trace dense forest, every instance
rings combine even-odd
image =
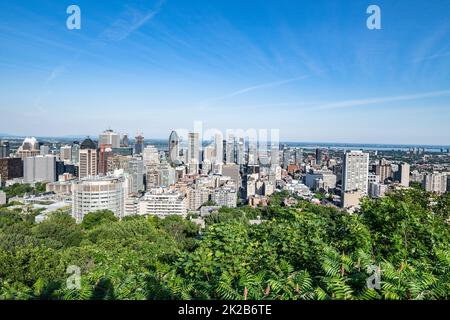
[[[262,208],[243,207],[232,209],[224,208],[206,218],[206,228],[201,230],[191,220],[173,216],[162,219],[154,217],[128,217],[120,221],[109,211],[89,213],[79,225],[66,213],[56,212],[39,225],[34,222],[35,214],[4,206],[0,208],[0,299],[442,299],[450,299],[450,235],[449,231],[450,195],[435,196],[417,189],[394,192],[379,200],[365,199],[360,212],[352,214],[329,207],[315,205],[301,200],[289,207],[283,205],[284,193],[274,194],[268,207]],[[79,266],[81,274],[80,289],[67,286],[69,266]],[[370,288],[366,282],[377,268],[381,279],[379,288]],[[259,225],[248,222],[258,216],[263,220]]]

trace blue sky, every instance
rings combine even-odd
[[[149,138],[166,138],[174,128],[191,128],[195,120],[203,120],[205,128],[279,128],[281,139],[295,141],[441,144],[450,144],[450,2],[442,0],[414,1],[332,1],[251,1],[247,0],[207,1],[187,1],[49,0],[33,1],[0,1],[0,132],[21,135],[96,135],[107,127],[134,135],[139,131]],[[366,26],[366,9],[371,3],[381,7],[382,30],[369,30]],[[66,7],[76,3],[81,9],[81,30],[67,30],[66,25]]]

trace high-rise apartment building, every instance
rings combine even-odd
[[[155,215],[160,217],[164,217],[170,215],[180,215],[185,216],[187,212],[186,209],[186,201],[183,194],[173,191],[168,191],[164,189],[157,189],[146,193],[142,199],[139,204],[139,214],[144,215]]]
[[[380,178],[380,182],[383,183],[389,178],[392,178],[393,174],[392,167],[390,163],[385,159],[381,159],[377,165],[375,167],[375,172]]]
[[[224,186],[224,187],[216,188],[212,194],[211,199],[216,205],[221,206],[232,208],[236,207],[237,203],[237,193],[235,188]]]
[[[434,172],[432,173],[426,173],[423,179],[423,186],[426,191],[441,194],[447,191],[447,173],[445,172]]]
[[[369,154],[361,151],[351,151],[345,153],[343,164],[342,179],[342,188],[343,192],[348,192],[358,190],[363,193],[367,193],[368,189],[368,182],[369,160]]]
[[[211,192],[209,189],[203,187],[199,187],[197,188],[189,188],[187,194],[187,205],[189,210],[194,210],[194,211],[198,210],[201,206],[209,200]]]
[[[410,165],[407,163],[401,163],[399,166],[398,173],[399,171],[399,181],[401,185],[407,187],[409,186],[410,176]]]

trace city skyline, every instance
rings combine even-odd
[[[228,2],[134,1],[124,4],[119,1],[109,1],[108,5],[81,0],[75,2],[81,9],[81,30],[67,30],[66,25],[68,1],[25,1],[0,4],[0,112],[8,121],[2,123],[1,132],[13,135],[55,136],[80,135],[97,136],[99,128],[113,127],[117,132],[128,133],[132,138],[138,131],[148,138],[165,139],[169,132],[178,128],[190,128],[195,120],[203,120],[206,126],[222,129],[247,128],[280,129],[280,141],[297,141],[431,145],[449,145],[450,138],[450,78],[446,70],[450,70],[450,26],[447,15],[450,4],[442,1],[428,3],[416,1],[376,1],[382,12],[382,30],[369,30],[366,26],[368,2],[350,3],[341,1],[289,2]]]

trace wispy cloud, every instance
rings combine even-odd
[[[46,85],[57,78],[60,75],[65,72],[66,68],[66,67],[64,64],[53,69],[45,81],[45,83]]]
[[[440,91],[435,91],[417,94],[405,95],[372,98],[362,99],[349,100],[336,102],[320,105],[313,109],[334,109],[349,108],[358,106],[362,106],[375,104],[379,104],[392,102],[405,101],[409,101],[430,98],[437,97],[446,96],[450,95],[450,90],[444,90]]]
[[[208,99],[201,104],[206,104],[222,100],[231,98],[247,93],[258,90],[278,87],[290,83],[305,79],[309,77],[308,75],[303,75],[305,76],[300,76],[298,77],[281,80],[273,82],[265,83],[247,87],[243,88],[222,96]]]
[[[106,29],[100,36],[101,40],[117,41],[121,41],[125,39],[132,33],[140,28],[145,24],[156,16],[160,12],[161,8],[165,1],[166,0],[161,0],[157,2],[154,8],[148,11],[142,11],[132,7],[127,7],[127,10],[124,11],[118,19],[113,22],[111,26]]]
[[[415,58],[412,62],[415,63],[421,62],[423,61],[436,59],[441,58],[450,57],[450,52],[443,52],[445,53],[440,53],[427,56]]]

